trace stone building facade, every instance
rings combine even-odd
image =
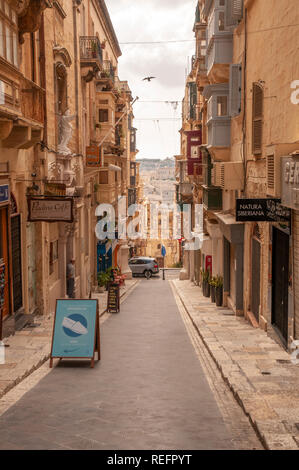
[[[121,50],[104,0],[73,1],[59,0],[27,0],[21,3],[11,0],[0,0],[0,95],[0,229],[1,235],[0,270],[2,274],[1,301],[4,334],[8,334],[28,319],[28,314],[54,312],[56,298],[63,298],[67,295],[66,268],[69,261],[75,258],[75,297],[87,298],[97,282],[97,273],[110,265],[120,265],[123,271],[130,275],[127,263],[129,247],[118,239],[108,248],[105,241],[96,240],[95,228],[97,222],[96,207],[103,201],[117,206],[118,196],[128,197],[128,188],[138,193],[136,181],[130,181],[130,165],[136,154],[136,130],[133,126],[132,95],[127,82],[119,80],[117,66]],[[135,148],[130,144],[135,138]]]
[[[298,184],[296,173],[299,146],[298,105],[296,99],[296,84],[299,76],[298,47],[298,6],[296,1],[230,0],[198,0],[194,30],[196,38],[196,52],[192,62],[192,69],[187,81],[195,83],[189,89],[196,89],[197,96],[189,104],[194,107],[193,117],[198,110],[203,143],[197,148],[201,155],[203,172],[202,199],[204,210],[204,233],[199,258],[202,270],[207,268],[206,259],[212,275],[219,274],[223,277],[224,289],[224,305],[228,306],[238,315],[244,315],[253,327],[265,329],[285,347],[289,347],[293,339],[298,339],[298,210],[296,195]],[[248,205],[267,200],[269,215],[258,218],[256,214],[242,221],[236,219],[237,200],[249,200]],[[196,277],[188,254],[185,258],[184,276]],[[188,159],[185,151],[178,161]],[[191,184],[190,178],[185,170],[184,178]],[[192,192],[194,201],[196,189],[193,184]],[[196,121],[189,119],[193,127]]]

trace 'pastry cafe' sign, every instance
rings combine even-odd
[[[28,221],[35,222],[41,221],[52,222],[73,222],[73,198],[45,198],[45,199],[34,197],[28,197]]]

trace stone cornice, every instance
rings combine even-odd
[[[99,17],[104,20],[104,22],[107,32],[110,37],[111,41],[113,44],[117,57],[121,56],[122,54],[118,40],[112,23],[110,17],[109,13],[104,0],[93,0],[93,2],[99,13]]]

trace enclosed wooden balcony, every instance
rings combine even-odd
[[[20,101],[21,105],[21,110],[23,117],[29,120],[35,121],[43,126],[44,121],[45,99],[45,90],[30,80],[23,78],[21,82],[21,97]]]
[[[222,189],[217,187],[209,186],[202,186],[203,192],[203,205],[206,210],[213,211],[218,211],[222,210]]]

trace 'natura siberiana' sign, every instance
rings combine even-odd
[[[281,205],[280,200],[276,199],[269,199],[236,199],[236,221],[241,222],[261,221],[272,222],[290,222],[290,210],[287,208]]]

